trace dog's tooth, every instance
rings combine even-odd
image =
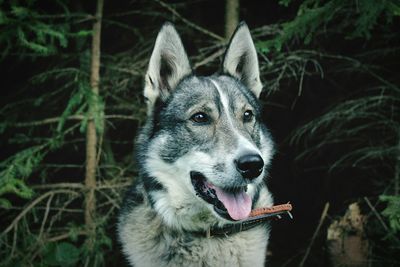
[[[208,196],[213,197],[211,198],[216,198],[216,193],[214,189],[212,189],[208,188],[207,192],[206,192]]]

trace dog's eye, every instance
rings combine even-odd
[[[244,122],[251,122],[253,118],[254,115],[252,111],[250,110],[246,110],[243,115],[243,118]]]
[[[190,119],[194,122],[199,123],[208,123],[209,121],[209,117],[206,113],[200,112],[193,114]]]

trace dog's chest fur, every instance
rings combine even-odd
[[[124,236],[124,250],[130,261],[135,266],[224,266],[233,266],[254,267],[263,266],[268,238],[268,230],[266,226],[261,226],[226,237],[200,237],[196,234],[186,233],[180,233],[173,231],[164,225],[162,220],[146,201],[131,210],[124,219],[124,226],[120,230],[120,236]]]

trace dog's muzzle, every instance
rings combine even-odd
[[[236,221],[242,220],[247,218],[251,211],[252,205],[252,201],[251,197],[247,193],[247,185],[245,186],[230,188],[221,188],[216,186],[209,182],[205,176],[199,172],[192,171],[190,172],[191,180],[192,184],[197,195],[208,203],[213,205],[214,210],[222,217],[229,220]]]

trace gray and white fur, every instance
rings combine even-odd
[[[267,225],[261,225],[254,228],[227,236],[206,236],[199,233],[205,233],[212,227],[235,223],[247,217],[250,209],[273,206],[272,197],[264,182],[273,153],[273,142],[264,124],[260,122],[261,110],[258,100],[262,88],[256,51],[247,25],[242,22],[234,33],[224,56],[221,73],[206,77],[194,75],[179,35],[172,24],[166,23],[159,32],[150,60],[145,80],[144,95],[147,101],[148,119],[137,140],[137,158],[139,166],[139,176],[128,191],[119,217],[118,234],[124,254],[131,265],[136,267],[163,266],[264,266],[269,230]],[[214,202],[219,202],[219,208]]]

